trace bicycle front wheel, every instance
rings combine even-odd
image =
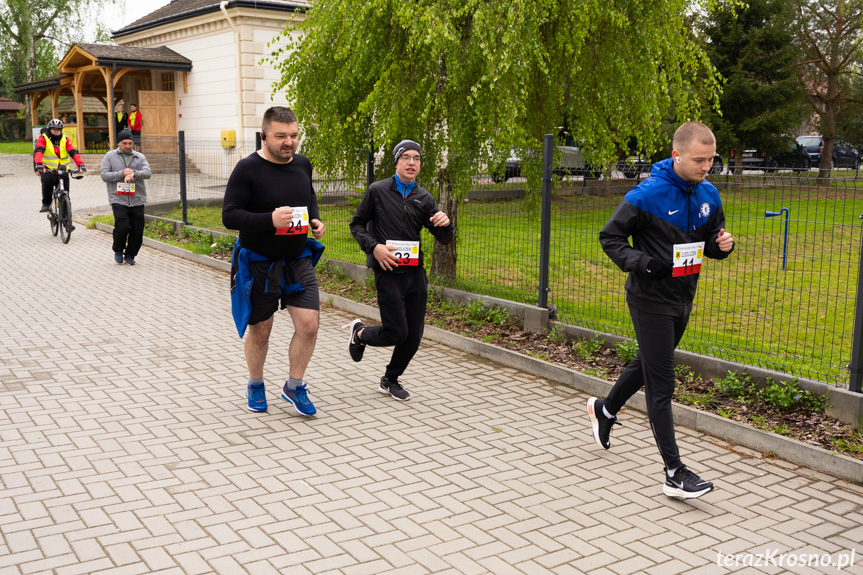
[[[58,203],[55,198],[51,203],[49,211],[47,214],[48,219],[50,224],[51,230],[53,236],[57,236],[59,229],[59,220],[57,211],[58,207]]]
[[[68,195],[63,195],[60,200],[59,219],[60,233],[63,243],[68,243],[73,229],[71,203]]]

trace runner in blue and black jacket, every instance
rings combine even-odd
[[[587,407],[596,443],[608,450],[611,427],[617,423],[616,415],[629,398],[644,386],[650,424],[665,466],[664,493],[670,497],[697,498],[713,489],[713,484],[700,478],[681,462],[675,436],[671,403],[675,385],[674,352],[687,327],[703,258],[725,259],[734,248],[734,238],[724,230],[725,218],[717,189],[705,179],[715,155],[715,137],[707,126],[694,121],[680,126],[674,136],[672,157],[653,165],[650,177],[628,193],[600,232],[599,238],[604,251],[621,270],[629,273],[626,283],[627,300],[640,352],[627,366],[605,400],[590,397]]]

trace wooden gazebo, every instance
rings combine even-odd
[[[113,149],[116,144],[115,123],[112,118],[115,104],[123,99],[124,94],[118,88],[121,79],[133,76],[149,79],[153,71],[171,72],[182,71],[184,88],[186,84],[186,75],[192,68],[192,61],[164,46],[154,48],[123,46],[104,44],[79,43],[72,46],[58,65],[60,74],[14,87],[16,92],[30,95],[30,108],[32,123],[36,125],[37,107],[45,98],[50,98],[53,117],[58,117],[59,96],[66,91],[74,97],[76,114],[76,137],[82,150],[86,144],[84,129],[82,101],[84,96],[93,96],[103,103],[108,116],[109,148]]]

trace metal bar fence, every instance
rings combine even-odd
[[[745,172],[736,176],[726,173],[708,177],[720,190],[729,232],[736,236],[736,251],[725,261],[705,260],[689,328],[679,347],[695,352],[839,385],[847,384],[854,332],[856,293],[863,240],[863,183],[852,170],[836,170],[828,184],[815,180],[816,171]],[[434,246],[457,251],[457,272],[454,278],[436,278],[435,282],[478,293],[531,304],[539,303],[540,274],[542,150],[519,151],[519,161],[494,164],[472,178],[470,188],[458,201],[456,246]],[[602,253],[597,234],[626,192],[646,175],[645,169],[582,165],[582,169],[554,170],[554,187],[551,205],[547,303],[556,308],[558,320],[596,330],[629,337],[633,336],[624,291],[625,275]],[[352,238],[348,224],[367,187],[367,169],[353,174],[313,174],[322,219],[327,227],[325,257],[364,265],[365,257]],[[255,141],[238,142],[235,149],[223,150],[218,139],[186,139],[188,199],[220,199],[235,162],[255,150]],[[765,217],[766,211],[790,210],[786,270],[782,270],[784,218]],[[433,238],[424,232],[423,242],[427,264],[432,263]],[[419,182],[436,195],[437,190],[421,177]],[[179,190],[174,175],[173,200]]]

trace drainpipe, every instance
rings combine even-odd
[[[241,44],[240,33],[228,13],[226,7],[229,2],[228,0],[222,0],[220,4],[220,9],[225,16],[228,23],[234,31],[236,40],[236,54],[237,68],[236,77],[238,106],[238,119],[239,123],[238,138],[244,138],[243,100],[242,78],[241,69]]]

